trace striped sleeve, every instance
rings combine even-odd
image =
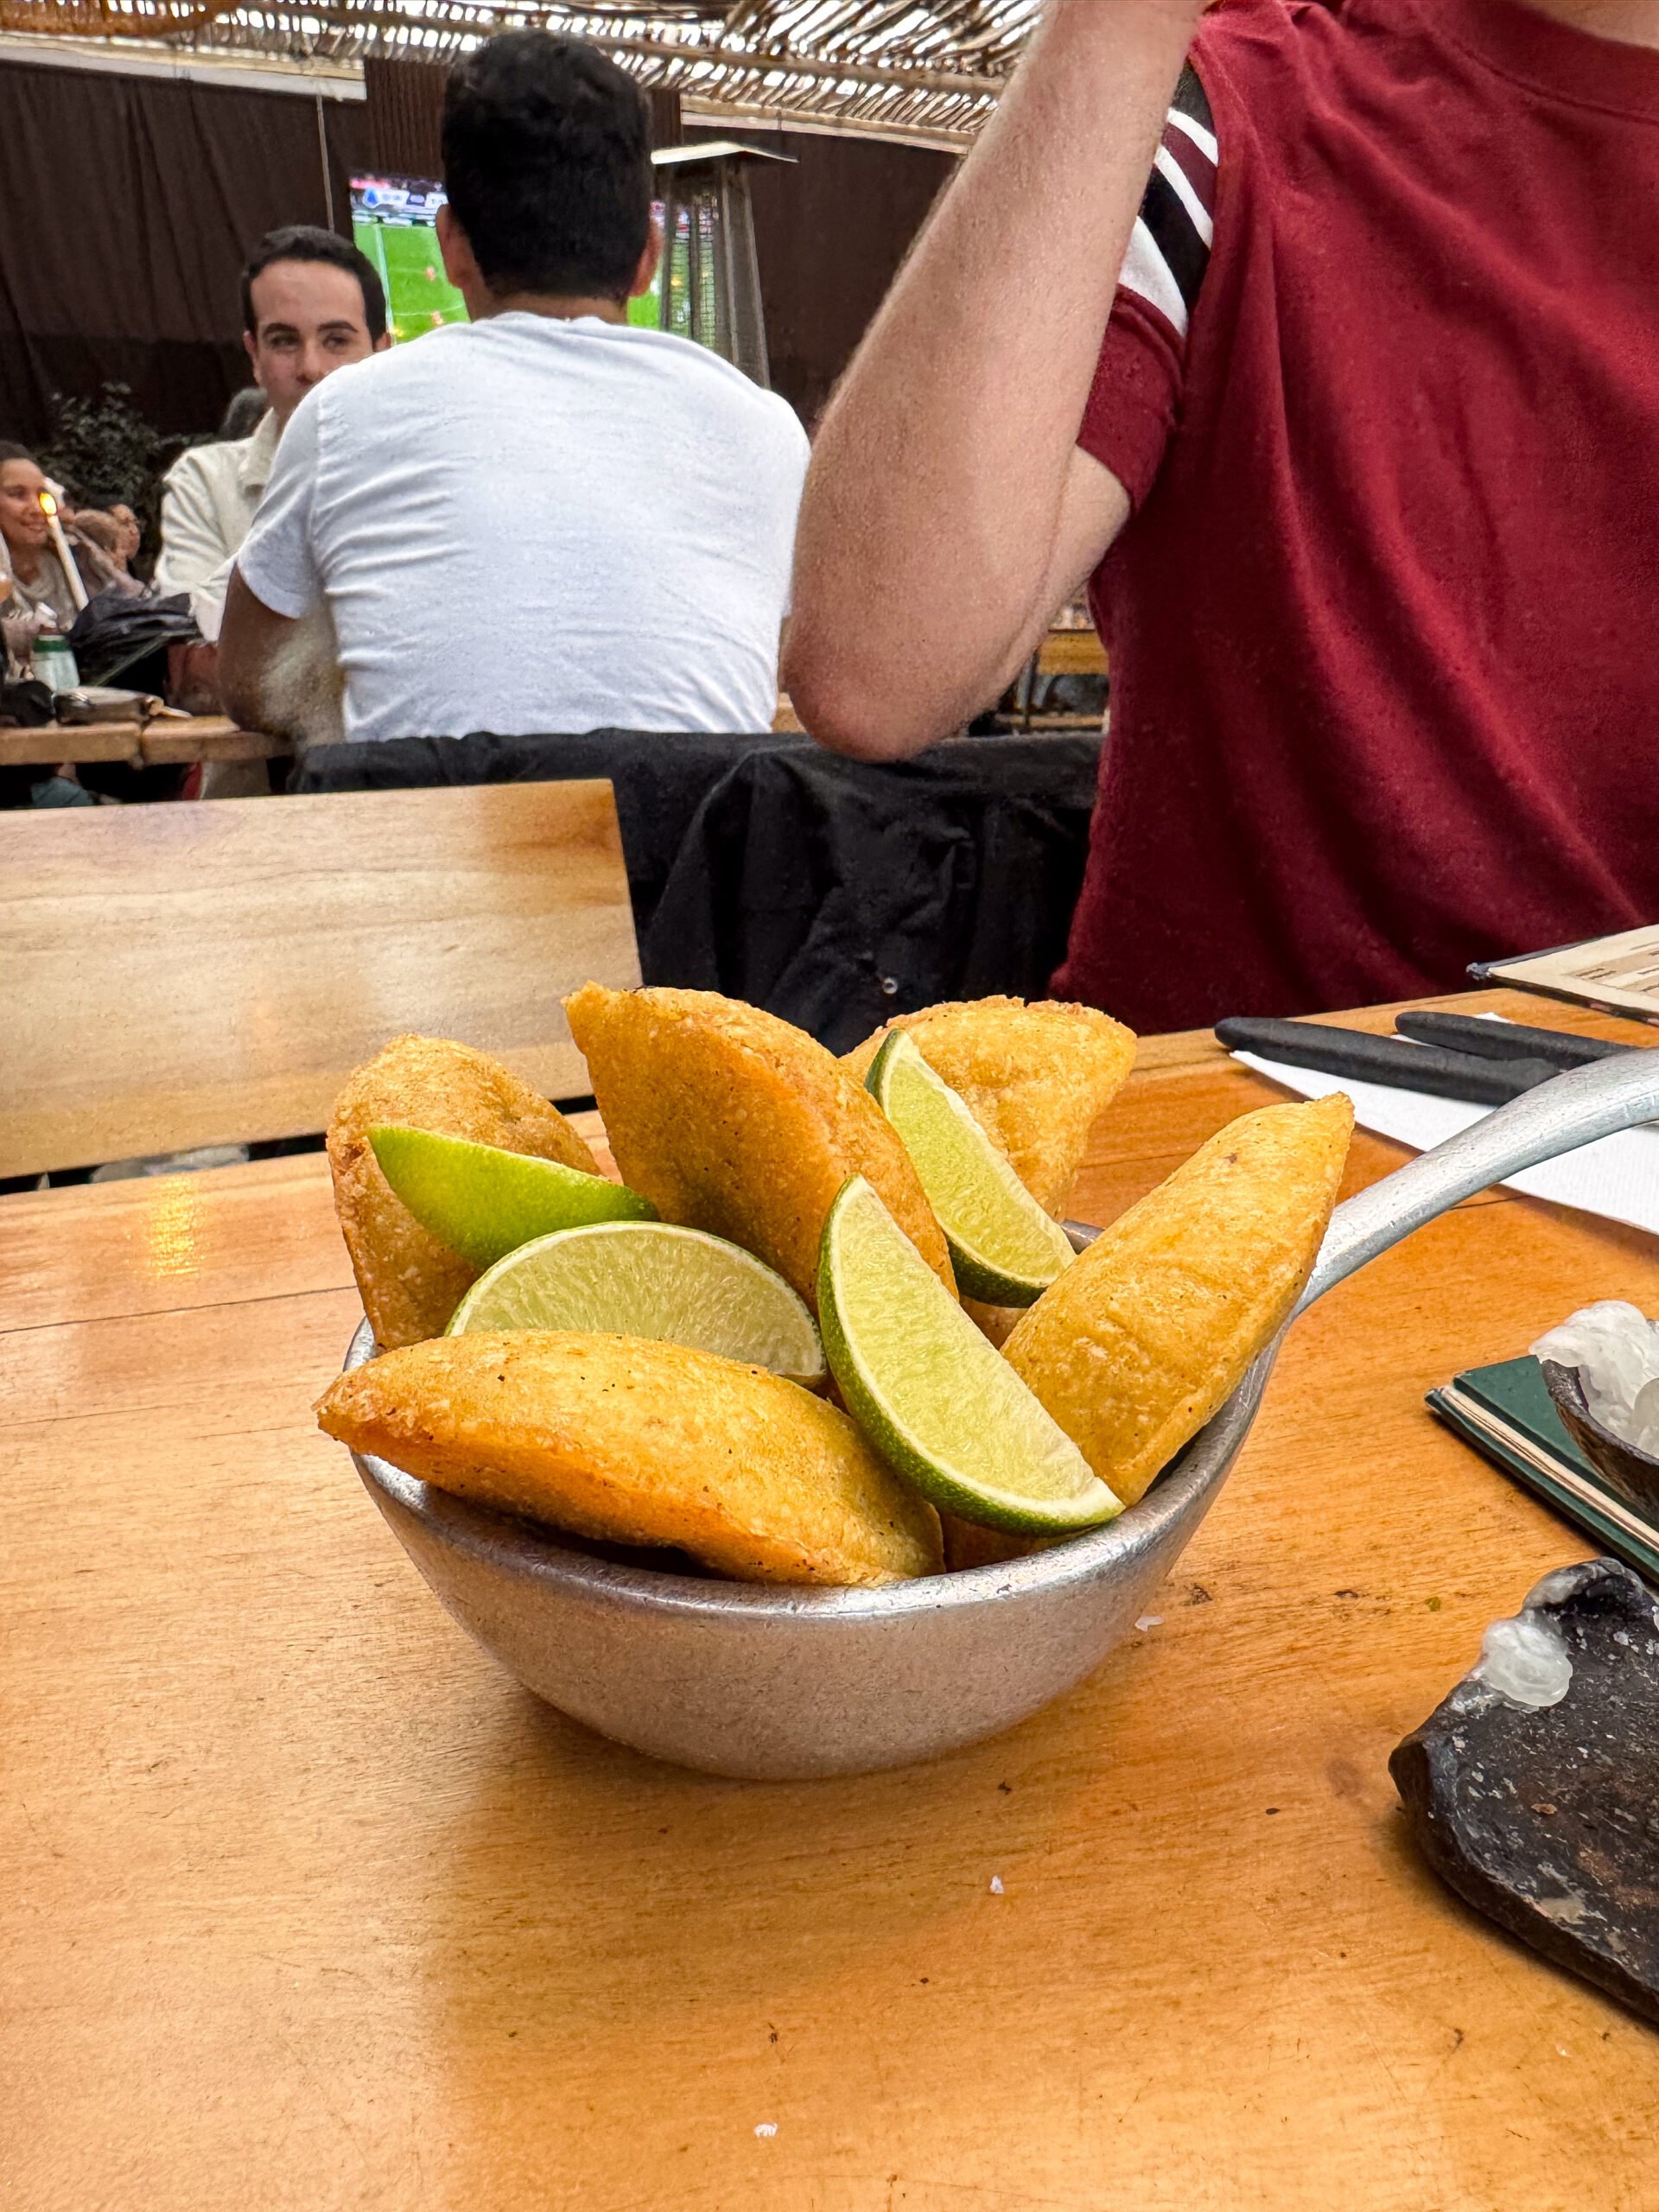
[[[1219,150],[1210,106],[1197,73],[1189,62],[1178,85],[1124,262],[1078,442],[1122,482],[1136,508],[1149,491],[1177,415],[1184,377],[1188,335],[1212,249]]]

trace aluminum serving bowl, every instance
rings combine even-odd
[[[352,1455],[379,1510],[442,1605],[487,1652],[531,1692],[606,1736],[661,1759],[721,1775],[788,1780],[861,1772],[923,1761],[1011,1727],[1089,1675],[1142,1613],[1207,1512],[1249,1430],[1277,1352],[1276,1343],[1257,1358],[1234,1394],[1137,1503],[1109,1525],[1014,1562],[869,1589],[810,1591],[696,1578],[596,1558],[537,1529],[448,1496],[372,1457]],[[1299,1312],[1360,1265],[1450,1205],[1524,1166],[1659,1114],[1659,1053],[1638,1052],[1570,1071],[1519,1098],[1338,1207]],[[374,1356],[367,1322],[352,1340],[347,1369]]]

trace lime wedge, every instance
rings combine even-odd
[[[904,1143],[945,1236],[959,1287],[965,1296],[1001,1306],[1029,1306],[1075,1256],[1063,1230],[1039,1205],[963,1102],[933,1071],[906,1031],[890,1033],[869,1068],[865,1083]]]
[[[819,1316],[828,1359],[844,1401],[867,1436],[903,1478],[937,1505],[971,1522],[1030,1534],[1065,1534],[1111,1519],[1122,1507],[1027,1386],[950,1296],[864,1179],[854,1177],[843,1185],[826,1219],[818,1267]]]
[[[519,1245],[558,1230],[601,1220],[654,1218],[651,1202],[620,1184],[551,1161],[407,1126],[378,1126],[367,1132],[378,1164],[394,1193],[425,1230],[475,1267],[486,1268]]]
[[[823,1351],[808,1307],[782,1277],[741,1248],[706,1232],[664,1223],[615,1221],[569,1230],[527,1244],[503,1259],[473,1285],[453,1316],[447,1334],[505,1330],[582,1331],[665,1340],[766,1369],[810,1388],[824,1380]]]

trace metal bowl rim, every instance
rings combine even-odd
[[[574,1587],[592,1596],[658,1611],[705,1617],[847,1618],[904,1618],[1021,1597],[1033,1599],[1094,1581],[1154,1543],[1226,1471],[1248,1432],[1278,1350],[1276,1340],[1257,1356],[1234,1391],[1141,1499],[1112,1521],[1055,1548],[1008,1561],[870,1587],[823,1590],[704,1579],[622,1565],[567,1549],[556,1535],[444,1492],[442,1513],[431,1510],[429,1486],[372,1454],[350,1454],[366,1486],[388,1498],[448,1548],[529,1580]],[[351,1338],[342,1371],[352,1371],[374,1355],[374,1339],[366,1318]]]

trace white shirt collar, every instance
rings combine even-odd
[[[264,492],[273,466],[281,431],[273,410],[268,410],[252,435],[242,443],[241,455],[238,466],[238,479],[244,490],[256,497]]]

